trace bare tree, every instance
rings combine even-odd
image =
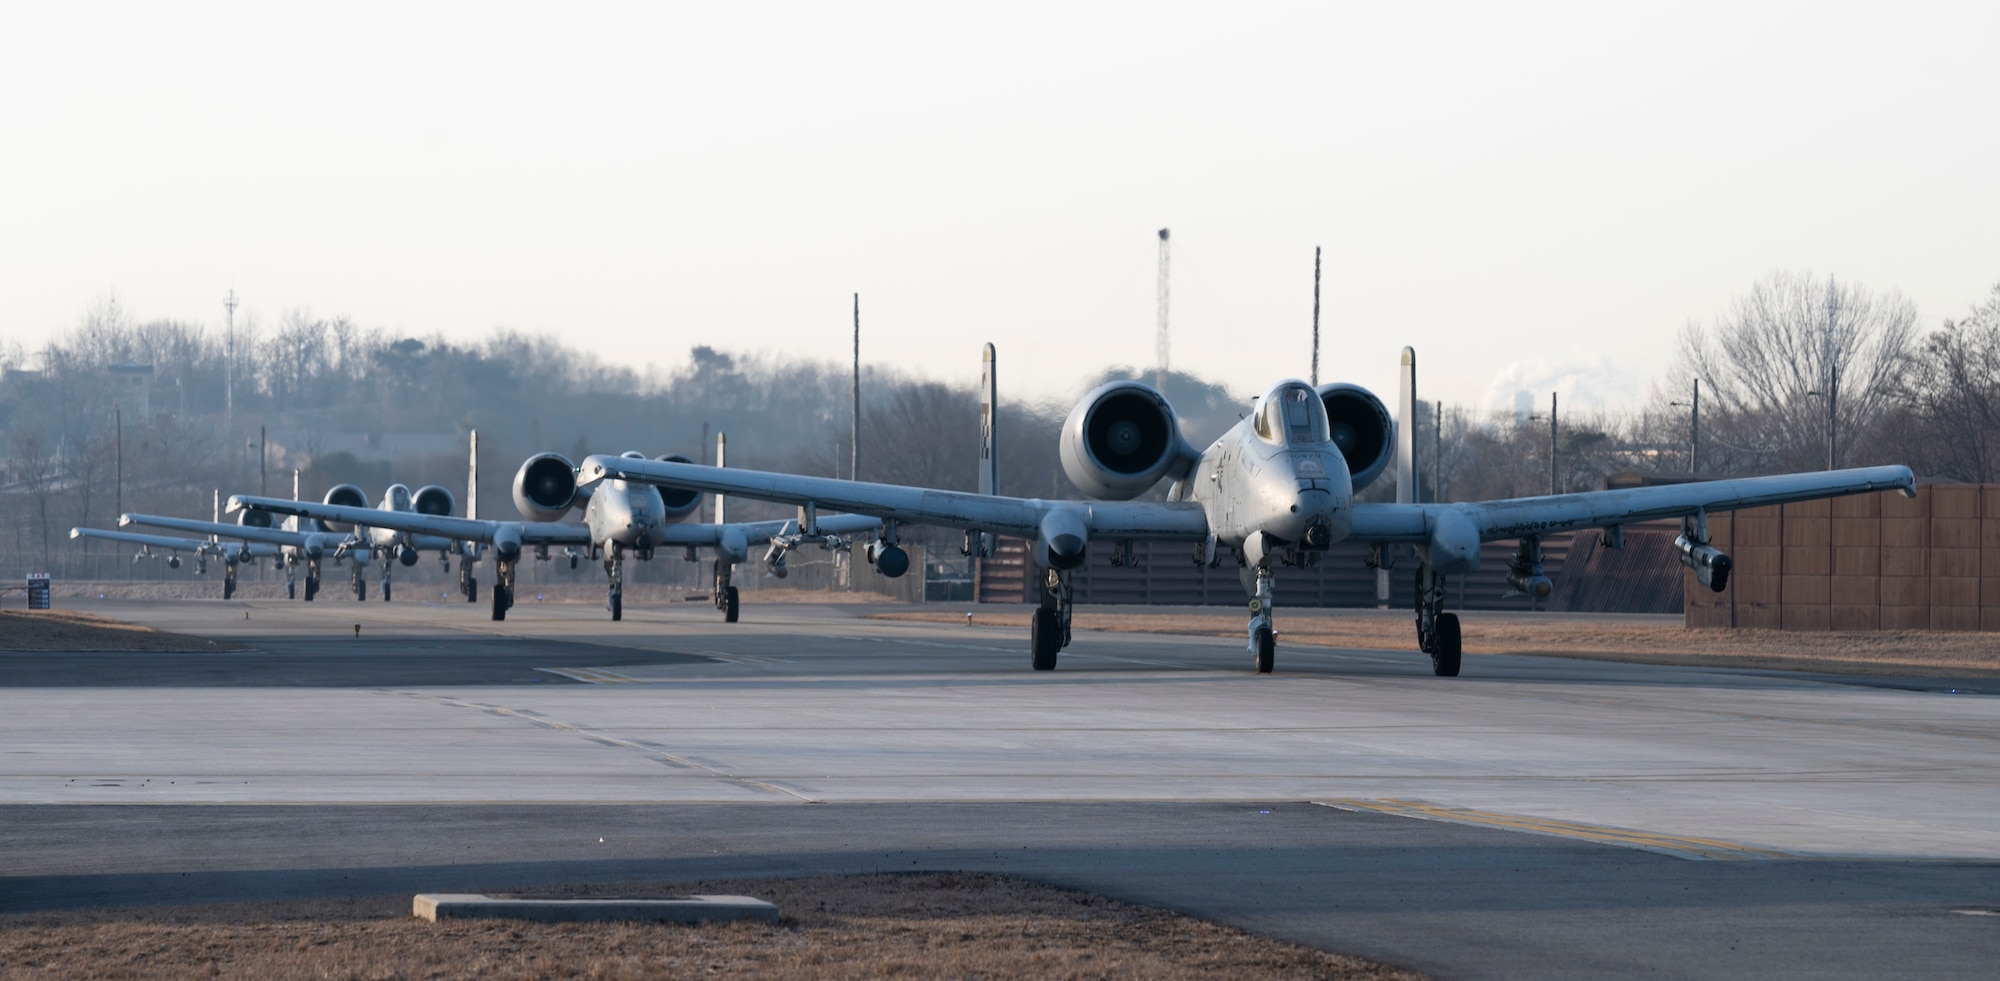
[[[2000,482],[2000,285],[1996,285],[1985,302],[1960,321],[1947,320],[1940,330],[1924,338],[1905,358],[1905,372],[1895,393],[1904,411],[1895,421],[1898,441],[1912,466],[1927,474],[1978,483]]]
[[[1691,323],[1680,336],[1680,356],[1654,400],[1662,404],[1688,390],[1696,377],[1704,381],[1704,458],[1712,447],[1721,469],[1753,471],[1844,466],[1869,429],[1892,405],[1902,358],[1916,329],[1915,305],[1897,293],[1875,294],[1859,284],[1780,270],[1759,281],[1708,329]]]

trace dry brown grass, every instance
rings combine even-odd
[[[1686,628],[1679,625],[1579,620],[1482,619],[1477,612],[1463,618],[1463,650],[1468,654],[1520,654],[1650,663],[1920,676],[2000,676],[2000,634],[1955,631],[1801,632],[1756,629]],[[1278,618],[1280,642],[1363,649],[1415,650],[1414,627],[1409,619],[1315,613]],[[1078,610],[1072,623],[1079,629],[1244,638],[1245,615],[1237,612],[1140,614]],[[965,624],[962,612],[873,613],[874,618]],[[974,625],[1025,627],[1026,618],[1022,612],[973,612]]]
[[[241,650],[243,645],[168,632],[80,612],[53,609],[33,611],[0,611],[0,650],[46,650],[69,651],[94,650],[190,651]]]
[[[778,924],[539,924],[501,920],[420,921],[410,915],[410,897],[89,911],[0,917],[0,979],[221,977],[395,979],[436,978],[629,978],[748,977],[779,979],[942,978],[1271,978],[1418,979],[1413,973],[1263,938],[1163,911],[984,874],[933,873],[533,890],[534,895],[745,894],[776,901],[785,917]]]

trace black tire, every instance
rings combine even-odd
[[[491,604],[492,608],[491,619],[495,621],[504,621],[507,610],[510,605],[508,591],[504,586],[496,584],[491,593]]]
[[[367,598],[368,592],[365,579],[356,579],[353,584],[353,589],[357,602],[365,602]]]
[[[614,622],[622,620],[622,592],[612,592],[608,598],[608,608],[611,614],[611,618]]]
[[[736,586],[725,587],[724,596],[724,603],[725,623],[736,623],[739,619],[739,592]]]
[[[1256,667],[1257,673],[1268,674],[1273,672],[1275,660],[1275,638],[1270,628],[1259,628],[1256,635]]]
[[[392,584],[388,581],[382,582],[382,598],[383,602],[390,602],[392,598]]]
[[[319,586],[319,581],[315,578],[306,578],[304,589],[304,601],[309,602],[313,601],[317,594]]]
[[[1461,631],[1458,615],[1450,613],[1441,613],[1437,619],[1437,651],[1432,654],[1434,674],[1441,677],[1455,677],[1459,675],[1461,664]]]
[[[1032,669],[1039,671],[1053,671],[1057,664],[1061,643],[1061,634],[1054,610],[1043,608],[1035,610],[1031,623]]]
[[[235,582],[231,579],[225,579],[223,587],[225,600],[231,599],[235,590]]]
[[[466,594],[468,603],[477,603],[478,599],[478,584],[476,579],[468,581]]]

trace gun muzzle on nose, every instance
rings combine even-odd
[[[1317,521],[1308,526],[1302,538],[1302,542],[1305,547],[1312,549],[1324,549],[1329,548],[1332,542],[1332,531],[1323,523]]]

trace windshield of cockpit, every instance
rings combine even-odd
[[[1315,391],[1302,385],[1281,387],[1267,397],[1259,408],[1256,429],[1259,435],[1268,440],[1285,444],[1306,445],[1327,442],[1329,428],[1324,406]]]

